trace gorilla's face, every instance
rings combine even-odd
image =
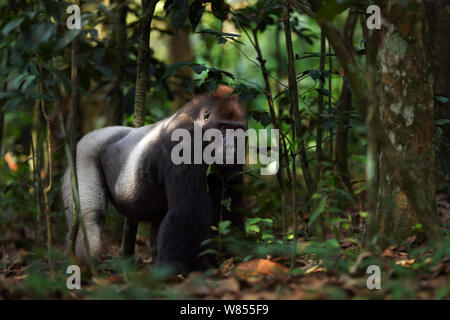
[[[172,134],[179,129],[188,131],[189,138],[186,139],[189,145],[180,149],[181,157],[192,158],[191,163],[199,163],[197,160],[203,159],[203,163],[209,164],[214,163],[221,165],[224,164],[243,164],[245,160],[245,136],[247,127],[245,121],[245,107],[239,100],[238,96],[232,93],[233,89],[231,87],[220,85],[214,94],[209,93],[195,98],[176,113],[167,123],[164,130],[171,138],[172,143],[171,146],[172,152],[179,142],[178,133],[174,139]],[[178,147],[175,153],[178,154]],[[185,149],[191,147],[188,151]]]
[[[247,127],[245,120],[245,105],[239,102],[239,98],[236,94],[232,94],[232,88],[225,86],[219,86],[214,94],[209,97],[208,103],[204,105],[199,115],[199,121],[202,123],[203,131],[206,132],[211,129],[220,131],[221,137],[221,146],[216,148],[217,156],[223,159],[223,164],[236,164],[239,156],[239,158],[245,159],[245,132]]]

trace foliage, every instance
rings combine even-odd
[[[46,0],[36,1],[20,0],[15,5],[10,1],[0,1],[0,112],[1,116],[0,152],[0,297],[47,299],[131,299],[220,298],[227,294],[233,298],[253,297],[260,288],[265,298],[293,297],[302,298],[427,298],[446,299],[450,293],[447,276],[450,242],[448,231],[450,167],[449,120],[440,116],[435,121],[439,211],[444,238],[443,243],[424,246],[420,241],[423,225],[414,225],[415,238],[400,242],[392,241],[387,248],[374,247],[369,253],[366,242],[367,186],[364,170],[366,166],[367,130],[362,111],[352,99],[343,111],[339,102],[343,89],[352,87],[334,51],[322,54],[320,45],[321,29],[316,21],[294,7],[290,12],[299,103],[301,137],[294,135],[290,93],[287,83],[287,57],[283,22],[287,14],[280,1],[265,0],[249,1],[242,5],[222,0],[167,0],[157,10],[152,27],[146,123],[153,123],[173,113],[172,101],[180,95],[174,87],[183,69],[192,72],[178,86],[188,95],[215,91],[218,84],[227,83],[246,105],[248,128],[279,128],[282,135],[279,175],[257,176],[258,165],[244,167],[244,186],[237,187],[244,197],[245,234],[241,235],[230,227],[230,221],[225,220],[213,227],[214,237],[205,241],[203,255],[215,255],[218,265],[201,276],[193,275],[186,280],[169,276],[170,270],[155,269],[145,225],[139,231],[137,257],[133,260],[118,258],[117,234],[104,236],[111,244],[95,275],[83,269],[83,290],[69,291],[66,286],[66,266],[77,262],[63,253],[65,224],[59,190],[59,178],[65,169],[61,130],[56,124],[60,113],[66,121],[68,100],[75,88],[81,93],[80,134],[112,123],[110,116],[115,97],[113,87],[119,63],[124,65],[119,91],[123,99],[122,125],[132,126],[139,30],[139,20],[142,14],[139,1],[127,2],[126,39],[123,52],[118,52],[114,29],[118,7],[115,3],[107,6],[97,1],[83,1],[82,30],[68,30],[65,25],[67,1]],[[50,270],[44,248],[45,236],[41,194],[44,180],[48,178],[46,143],[38,101],[43,98],[53,118],[56,186],[51,194],[55,249],[51,253],[55,270]],[[346,15],[357,5],[356,12],[368,2],[330,0],[315,8],[316,1],[308,1],[319,17],[334,23],[340,31],[344,28]],[[284,274],[264,274],[265,283],[252,284],[233,273],[237,266],[258,259],[267,260],[289,270]],[[191,40],[193,60],[171,63],[168,39],[181,29],[187,30]],[[383,268],[383,291],[368,293],[365,284],[367,266],[376,264]],[[346,129],[346,154],[347,172],[338,171],[336,135],[340,128]],[[366,64],[366,40],[362,28],[358,23],[352,42],[360,64]],[[74,37],[79,38],[78,87],[72,87],[70,49]],[[313,192],[309,195],[301,162],[306,158],[312,170],[318,171]],[[119,223],[109,216],[106,229],[112,233]],[[321,158],[317,156],[318,129],[322,130]],[[297,145],[300,139],[304,140],[306,154],[298,155]],[[233,205],[228,199],[222,199],[222,210],[230,210]],[[448,103],[448,97],[440,95],[435,97],[437,105]],[[294,168],[297,172],[294,180],[290,174]],[[319,110],[319,100],[323,100],[323,108]],[[203,287],[215,283],[217,288]],[[272,295],[277,289],[281,296]]]

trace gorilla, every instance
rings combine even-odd
[[[101,236],[104,225],[108,202],[112,203],[119,213],[136,223],[140,221],[150,221],[156,242],[156,265],[172,265],[182,272],[205,269],[214,262],[212,257],[198,258],[203,249],[202,242],[214,236],[212,225],[216,227],[220,219],[230,220],[232,225],[242,231],[244,230],[243,218],[239,210],[242,206],[242,194],[231,186],[242,184],[242,176],[236,173],[242,171],[242,164],[220,164],[216,166],[220,175],[207,174],[208,166],[203,160],[200,164],[175,163],[171,160],[171,151],[177,143],[171,139],[173,131],[182,127],[193,134],[194,124],[201,126],[201,130],[213,128],[220,130],[224,136],[227,129],[246,129],[245,116],[245,107],[231,87],[219,85],[214,93],[207,93],[196,97],[172,116],[150,125],[137,128],[114,126],[99,129],[85,135],[77,144],[76,164],[80,201],[80,207],[86,229],[86,234],[92,257],[98,261],[101,255]],[[73,202],[69,170],[66,170],[63,182],[63,196],[66,216],[70,234],[73,212]],[[87,255],[81,228],[76,241],[75,254],[87,262]],[[226,210],[221,203],[221,199],[231,198],[231,210]]]

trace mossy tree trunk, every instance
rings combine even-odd
[[[134,118],[133,127],[139,127],[145,125],[145,117],[146,97],[148,86],[148,76],[150,56],[150,32],[151,24],[155,8],[158,0],[142,0],[142,15],[140,21],[140,33],[138,43],[138,57],[137,64],[136,87],[134,107]]]
[[[382,37],[378,57],[380,65],[380,83],[379,87],[381,116],[381,125],[390,141],[385,143],[381,142],[379,161],[379,189],[376,213],[383,245],[387,245],[391,240],[401,241],[418,232],[425,235],[430,239],[438,237],[439,231],[436,209],[435,178],[433,80],[428,38],[429,32],[423,1],[412,1],[407,5],[390,0],[382,11],[383,16]],[[406,183],[394,177],[390,160],[395,151],[397,160],[394,165],[408,167],[409,174]],[[382,146],[390,142],[394,150]]]
[[[366,57],[367,67],[365,72],[353,49],[348,47],[341,32],[329,21],[317,15],[318,1],[310,1],[311,8],[306,7],[302,1],[295,1],[296,7],[310,16],[315,18],[331,44],[347,76],[357,103],[365,116],[368,130],[367,173],[368,186],[367,207],[369,218],[366,245],[371,247],[380,238],[402,240],[414,233],[413,227],[419,224],[428,241],[440,240],[441,236],[436,211],[434,145],[433,77],[430,70],[429,33],[423,1],[416,0],[405,3],[392,0],[379,2],[383,18],[381,29],[370,32],[363,26],[364,39],[366,40]],[[376,60],[380,62],[376,70]]]

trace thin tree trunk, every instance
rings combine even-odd
[[[293,133],[294,141],[297,140],[297,146],[304,178],[308,192],[310,197],[316,190],[316,186],[310,170],[305,147],[305,143],[303,137],[304,132],[301,122],[301,118],[298,105],[298,90],[296,77],[294,53],[293,51],[289,9],[287,10],[284,19],[284,25],[286,44],[288,59],[288,68],[289,90],[290,97]],[[290,8],[290,3],[288,0],[288,5]]]
[[[4,125],[5,119],[4,121],[5,115],[5,111],[3,108],[4,102],[2,98],[0,102],[3,102],[0,105],[0,159],[2,159],[2,145],[3,139]],[[4,68],[8,67],[9,57],[9,49],[6,49],[4,52],[6,56],[4,62],[5,60]],[[7,82],[5,78],[4,80],[3,87],[3,91],[6,92],[7,90]],[[9,3],[8,1],[8,5],[9,7]]]
[[[347,84],[343,82],[340,96],[338,102],[338,120],[336,134],[336,142],[335,151],[336,169],[342,179],[345,189],[349,192],[353,194],[349,170],[348,169],[348,134],[349,130],[348,126],[349,124],[348,117],[344,112],[351,110],[352,97],[352,93]],[[346,21],[343,33],[343,37],[349,47],[353,45],[353,35],[357,20],[357,14],[351,12],[353,8],[350,8],[350,11]]]
[[[156,4],[157,4],[158,0],[142,0],[142,16],[140,20],[140,33],[139,38],[137,67],[136,84],[133,127],[142,127],[145,123],[145,113],[148,76],[150,53],[150,49],[149,45],[150,41],[150,32],[151,24]]]
[[[44,88],[43,79],[41,79],[39,85],[39,92],[41,96],[40,101],[41,111],[46,123],[47,135],[47,141],[48,163],[48,183],[46,187],[43,191],[45,204],[46,216],[47,242],[48,256],[48,261],[50,270],[53,271],[53,267],[51,255],[52,245],[52,239],[51,216],[51,208],[50,204],[49,195],[52,189],[53,185],[53,175],[52,152],[52,134],[50,122],[51,120],[47,113],[45,102],[43,96],[44,92]],[[40,76],[43,77],[42,69],[39,61],[39,68]],[[39,60],[39,55],[37,54],[38,62]]]
[[[78,64],[79,42],[79,36],[77,36],[72,40],[71,55],[71,95],[69,103],[68,120],[68,135],[70,155],[75,168],[73,168],[74,176],[71,175],[72,185],[74,178],[77,182],[76,158],[76,148],[80,132],[78,131],[79,123],[77,115],[80,108],[80,95],[78,87],[79,86],[78,69],[77,62]],[[69,249],[72,255],[75,253],[75,245],[79,230],[80,220],[80,212],[79,203],[73,200],[73,209],[72,226],[69,241]],[[72,196],[75,200],[74,192],[76,191],[72,187]],[[76,5],[80,6],[80,2],[76,1]],[[76,182],[75,187],[78,188],[78,184]]]
[[[260,69],[265,83],[265,93],[269,106],[269,110],[274,128],[280,131],[282,147],[281,162],[285,161],[284,162],[284,167],[286,171],[289,181],[293,180],[292,179],[292,175],[290,171],[289,164],[289,158],[287,149],[286,140],[281,131],[280,123],[275,111],[271,90],[269,79],[268,72],[265,66],[265,60],[263,57],[261,49],[259,43],[256,31],[253,31],[253,44],[255,49],[257,53],[257,59],[260,65]]]
[[[135,100],[134,109],[134,118],[133,125],[135,128],[143,126],[145,123],[145,115],[146,99],[149,61],[150,55],[150,30],[155,8],[158,0],[142,0],[142,15],[140,23],[140,31],[138,53]],[[122,256],[133,256],[138,226],[138,222],[129,219],[125,219],[120,251]]]
[[[316,135],[316,156],[317,164],[315,170],[315,179],[317,183],[320,178],[321,170],[322,152],[323,130],[321,126],[322,124],[323,102],[323,98],[324,80],[322,75],[319,80],[318,107],[318,113]],[[325,37],[322,31],[321,33],[320,48],[320,65],[319,67],[321,72],[323,72],[325,67]]]
[[[432,66],[434,78],[434,87],[435,95],[443,96],[449,98],[450,98],[450,43],[448,40],[448,35],[445,31],[450,30],[450,16],[448,13],[448,0],[437,0],[426,2],[428,20],[430,28],[430,41],[432,49]],[[450,119],[450,102],[448,101],[445,103],[439,103],[435,105],[437,118],[441,118]],[[450,133],[448,128],[446,133]]]
[[[0,108],[0,159],[2,155],[2,146],[3,136],[4,120],[4,116],[5,112],[4,112],[3,108]]]
[[[288,83],[290,102],[290,110],[292,130],[292,141],[295,146],[296,136],[299,131],[297,130],[297,126],[301,126],[301,122],[294,118],[296,114],[294,110],[298,108],[298,95],[297,78],[295,68],[295,64],[291,34],[289,9],[285,7],[284,12],[284,27],[288,61]],[[293,231],[294,249],[291,258],[291,269],[294,265],[297,248],[297,216],[298,212],[297,207],[296,180],[296,152],[295,148],[292,148],[291,153],[292,178],[291,185]],[[298,139],[302,139],[301,135]]]
[[[116,125],[122,125],[124,108],[124,100],[123,93],[121,89],[125,67],[126,55],[126,49],[127,31],[126,20],[128,9],[127,3],[130,1],[126,0],[117,0],[116,13],[114,21],[114,42],[115,46],[114,50],[117,63],[115,69],[111,99],[112,113],[112,123]]]
[[[41,244],[41,217],[42,213],[41,192],[42,192],[41,187],[42,182],[40,177],[41,167],[41,155],[43,143],[42,140],[42,116],[40,108],[40,100],[35,98],[35,116],[36,122],[34,124],[36,132],[36,142],[33,141],[33,136],[31,139],[32,150],[33,156],[33,172],[34,192],[36,204],[37,211],[36,218],[35,239],[36,243]]]
[[[183,61],[193,61],[193,56],[190,43],[190,34],[189,30],[185,25],[177,30],[173,30],[174,34],[170,37],[169,44],[169,59],[171,64]],[[170,90],[174,93],[175,99],[172,105],[172,111],[176,111],[189,101],[191,100],[192,96],[185,89],[187,81],[192,78],[192,68],[187,66],[178,69],[169,86]],[[220,50],[223,50],[223,46],[220,46]]]
[[[329,72],[330,74],[328,84],[329,97],[328,98],[328,112],[333,115],[332,104],[332,76],[333,72],[332,55],[332,50],[331,45],[328,41],[329,64]],[[333,129],[331,126],[329,130],[330,138],[329,161],[330,159],[331,163],[333,159]]]
[[[283,89],[280,83],[281,79],[283,75],[283,67],[281,49],[280,40],[281,36],[282,28],[281,24],[277,24],[276,33],[275,54],[274,52],[276,64],[276,75],[278,82],[276,82],[276,91],[278,95]],[[281,117],[282,113],[281,104],[278,104],[278,116]]]
[[[254,47],[257,54],[257,58],[264,81],[265,85],[265,93],[267,100],[272,121],[274,128],[279,130],[280,134],[281,147],[280,160],[280,168],[277,172],[277,180],[280,188],[281,198],[281,203],[283,219],[283,231],[286,235],[287,231],[286,200],[285,187],[284,188],[282,169],[283,167],[285,170],[289,181],[293,180],[289,166],[288,150],[287,148],[286,139],[283,135],[281,131],[279,119],[275,111],[271,90],[269,79],[269,75],[267,70],[265,66],[265,60],[263,57],[261,49],[258,41],[257,32],[253,30],[253,42],[248,34],[247,34]]]

